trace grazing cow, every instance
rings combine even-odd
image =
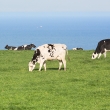
[[[106,57],[106,52],[109,51],[110,51],[110,39],[106,39],[99,41],[95,51],[92,55],[92,59],[96,59],[98,57],[99,59],[102,54],[104,54],[105,59]]]
[[[83,50],[83,48],[74,48],[71,50]]]
[[[6,45],[5,48],[6,49],[11,50],[13,50],[17,47],[11,46]]]
[[[14,50],[32,50],[30,49],[37,47],[33,44],[29,44],[31,45],[25,45],[19,46]]]
[[[38,47],[35,51],[32,59],[29,63],[28,65],[29,67],[29,71],[33,71],[33,70],[35,67],[36,63],[39,63],[40,65],[39,70],[40,72],[43,65],[46,72],[46,61],[49,60],[59,60],[59,70],[60,70],[63,63],[64,67],[64,70],[66,70],[66,59],[65,58],[68,51],[67,48],[68,47],[64,44],[45,44],[43,45]]]

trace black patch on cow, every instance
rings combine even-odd
[[[54,51],[51,51],[50,54],[51,57],[54,57]]]
[[[34,53],[32,60],[32,61],[35,60],[39,55],[40,57],[40,50],[38,48]]]
[[[25,48],[23,44],[22,46],[18,46],[17,49],[18,50],[25,50]]]
[[[49,49],[48,51],[51,57],[55,57],[53,56],[54,54],[54,50],[53,49]]]
[[[51,52],[51,50],[48,50],[48,52]]]
[[[34,66],[36,62],[37,61],[33,61]]]
[[[41,58],[44,59],[44,57]]]
[[[38,60],[39,59],[36,59],[36,63]]]
[[[78,50],[83,50],[83,48],[75,48]]]
[[[54,45],[52,44],[48,44],[48,48],[47,46],[48,50],[48,52],[49,52],[51,57],[55,57],[53,56],[54,54],[54,50],[56,50]]]
[[[48,44],[48,49],[50,46],[52,50],[54,47],[54,45],[52,44]]]
[[[37,56],[40,56],[40,50],[38,49],[36,50]]]
[[[32,60],[32,61],[36,59],[37,57],[37,53],[34,53]]]

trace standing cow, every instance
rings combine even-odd
[[[110,39],[106,39],[99,41],[95,51],[92,55],[92,59],[96,59],[98,57],[99,59],[102,54],[104,54],[105,59],[106,57],[106,52],[109,51],[110,51]]]
[[[29,63],[28,65],[29,67],[29,71],[33,71],[33,70],[35,67],[36,63],[39,63],[40,64],[39,69],[40,72],[42,67],[43,65],[46,72],[46,61],[49,60],[59,60],[59,70],[60,70],[63,63],[64,67],[64,70],[66,70],[66,59],[65,59],[67,51],[67,46],[64,44],[45,44],[43,45],[38,47],[35,51],[32,59]]]

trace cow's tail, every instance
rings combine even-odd
[[[66,53],[68,56],[68,49],[66,49]]]
[[[66,53],[68,60],[69,62],[70,60],[70,58],[68,54],[68,49],[66,49]]]

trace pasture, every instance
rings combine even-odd
[[[91,57],[93,50],[83,51],[77,51],[69,50],[69,53],[70,61],[67,60],[67,71],[63,71],[63,69],[60,71],[56,70],[58,69],[58,61],[47,61],[47,70],[46,72],[43,70],[39,72],[38,69],[38,64],[36,64],[36,68],[33,72],[29,72],[28,69],[28,63],[31,59],[34,52],[33,50],[28,51],[16,51],[4,50],[0,50],[0,110],[110,110],[110,52],[107,53],[107,59],[103,58],[103,56],[99,59],[92,60]]]

